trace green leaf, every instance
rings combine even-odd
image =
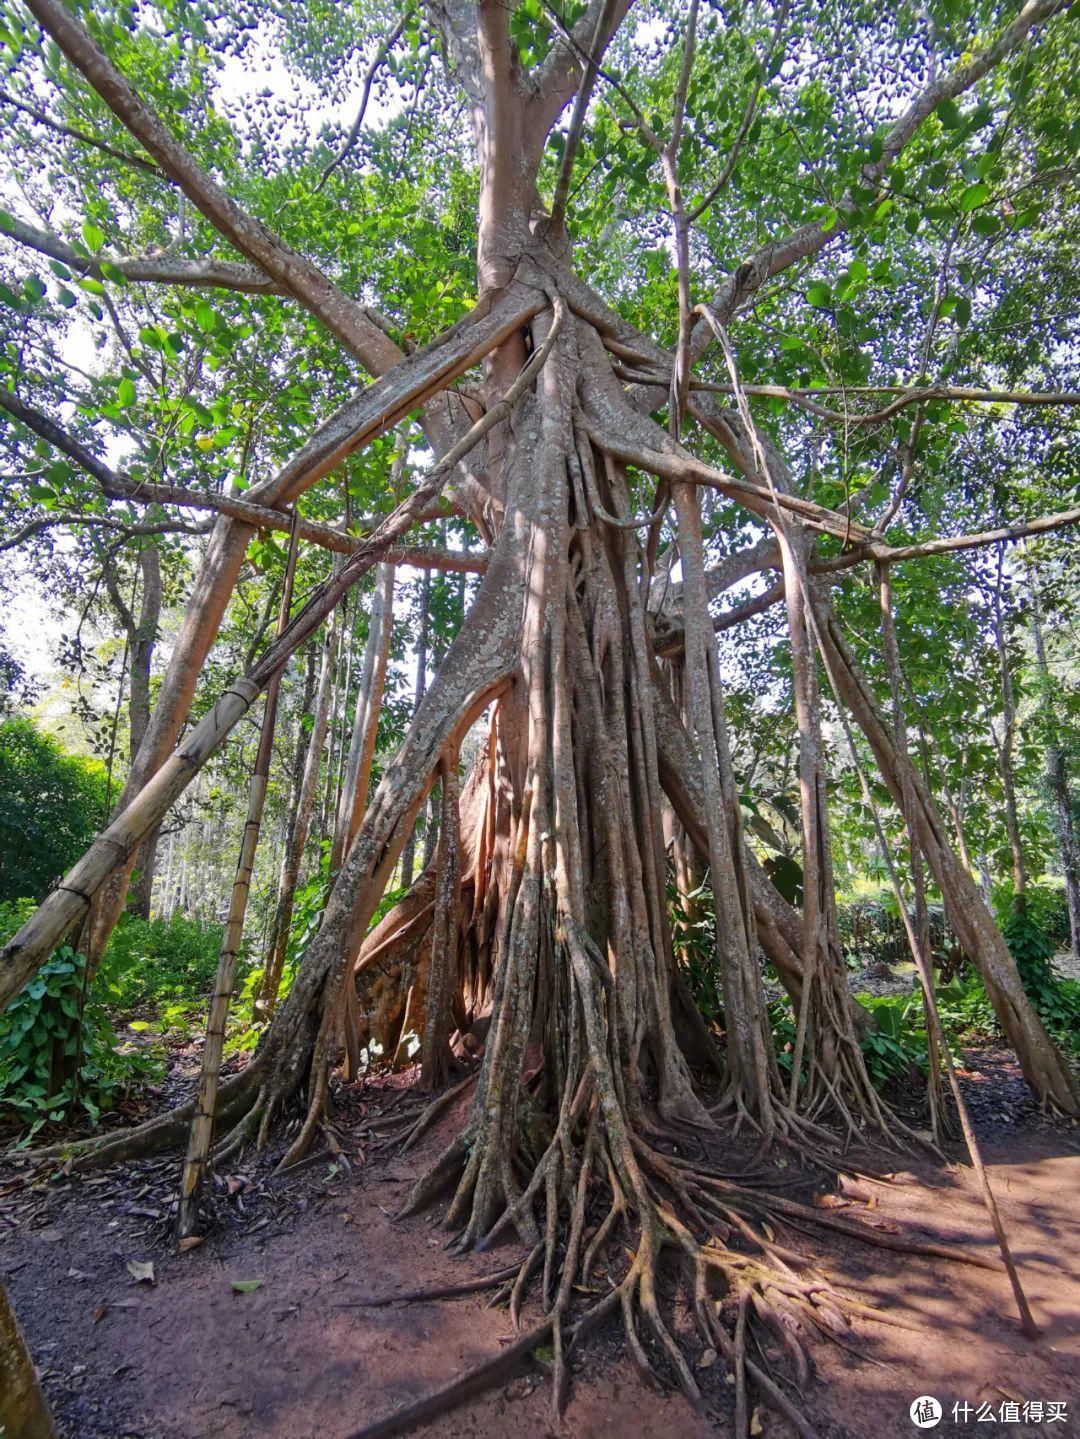
[[[136,389],[132,379],[125,377],[120,380],[117,389],[118,403],[125,408],[129,408],[135,403],[136,395]]]
[[[102,230],[91,220],[86,220],[82,227],[83,238],[88,248],[93,252],[99,250],[104,243],[105,236]]]
[[[972,221],[972,230],[981,237],[989,237],[998,233],[1002,228],[1002,222],[998,216],[990,212],[982,212],[973,216]]]
[[[822,280],[811,285],[806,292],[806,297],[809,303],[816,308],[824,309],[829,307],[831,300],[831,290],[829,285]]]
[[[46,289],[44,282],[35,274],[31,274],[24,279],[23,286],[24,293],[31,303],[35,303],[45,295]]]
[[[235,1280],[231,1281],[231,1287],[234,1292],[245,1294],[252,1293],[261,1287],[263,1280],[253,1279],[255,1280]]]
[[[980,181],[967,186],[961,195],[959,201],[959,207],[962,212],[968,213],[986,203],[990,196],[990,189],[988,185]]]

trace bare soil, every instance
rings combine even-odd
[[[217,1178],[215,1227],[200,1246],[178,1255],[171,1243],[168,1211],[177,1178],[176,1156],[85,1177],[39,1178],[9,1166],[0,1180],[0,1274],[15,1305],[63,1436],[81,1439],[197,1439],[212,1434],[228,1439],[340,1439],[497,1352],[512,1337],[509,1317],[483,1294],[370,1308],[364,1300],[481,1276],[513,1262],[515,1247],[458,1260],[446,1255],[439,1212],[398,1223],[392,1217],[412,1179],[440,1146],[468,1098],[414,1151],[399,1157],[378,1122],[412,1101],[400,1078],[358,1085],[339,1097],[343,1153],[277,1178],[254,1166]],[[1080,1252],[1077,1245],[1080,1130],[1038,1116],[1012,1061],[1000,1050],[968,1053],[964,1078],[1003,1213],[1043,1338],[1031,1343],[1018,1332],[1005,1274],[883,1250],[824,1231],[789,1233],[788,1243],[814,1257],[836,1282],[857,1291],[915,1329],[857,1322],[841,1348],[823,1340],[812,1346],[815,1376],[802,1402],[822,1439],[915,1434],[908,1408],[916,1395],[933,1394],[946,1410],[937,1434],[1069,1434],[1080,1411]],[[423,1429],[420,1436],[641,1436],[645,1439],[697,1439],[729,1430],[734,1394],[722,1360],[698,1369],[706,1406],[696,1413],[680,1395],[652,1390],[631,1368],[614,1322],[582,1348],[564,1421],[554,1422],[542,1352],[520,1375]],[[869,1227],[994,1251],[972,1176],[915,1156],[867,1150],[850,1161],[899,1178],[866,1185],[872,1201],[847,1200],[844,1213]],[[1068,1424],[976,1421],[977,1405],[1067,1401]],[[791,1164],[775,1172],[781,1192],[807,1199],[828,1189],[817,1172]],[[751,1428],[781,1439],[793,1433],[786,1421],[759,1403]],[[700,1365],[701,1347],[677,1298],[674,1329]],[[733,1167],[745,1149],[716,1141],[712,1157]],[[957,1401],[973,1406],[966,1424],[951,1421]]]

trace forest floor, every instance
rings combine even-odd
[[[257,1439],[341,1438],[498,1351],[512,1333],[506,1311],[486,1307],[487,1295],[374,1308],[364,1300],[481,1276],[512,1262],[517,1248],[455,1260],[445,1253],[440,1211],[399,1222],[392,1218],[411,1182],[464,1111],[467,1093],[434,1132],[405,1157],[379,1138],[379,1121],[410,1100],[398,1077],[355,1085],[338,1097],[342,1152],[276,1178],[254,1166],[217,1178],[217,1223],[203,1244],[179,1256],[170,1240],[167,1212],[178,1179],[175,1155],[87,1176],[41,1180],[8,1165],[0,1175],[0,1275],[14,1303],[64,1439]],[[821,1439],[914,1434],[908,1408],[918,1395],[934,1395],[944,1407],[943,1434],[1041,1435],[1051,1401],[1068,1403],[1069,1422],[1049,1433],[1069,1434],[1080,1411],[1080,1261],[1076,1209],[1080,1183],[1080,1129],[1039,1116],[1010,1057],[988,1048],[965,1054],[965,1084],[1010,1237],[1044,1338],[1034,1344],[1020,1335],[1004,1274],[870,1247],[826,1231],[788,1235],[830,1274],[917,1329],[857,1322],[843,1349],[823,1341],[813,1346],[814,1377],[803,1404]],[[728,1432],[734,1399],[723,1361],[697,1368],[706,1403],[699,1414],[678,1393],[654,1393],[628,1364],[618,1324],[610,1322],[576,1356],[568,1410],[560,1426],[551,1417],[549,1383],[542,1361],[416,1433],[424,1439],[515,1435],[697,1439]],[[869,1150],[851,1158],[881,1173],[903,1171],[848,1211],[865,1224],[993,1252],[993,1243],[970,1171],[952,1172],[921,1157]],[[818,1174],[791,1164],[775,1171],[782,1193],[809,1200],[825,1189]],[[682,1300],[676,1300],[674,1328],[699,1367],[703,1355]],[[759,1403],[751,1432],[784,1439],[794,1431]],[[1014,1422],[1001,1406],[1042,1401],[1044,1419]],[[709,1147],[730,1168],[746,1150],[721,1138]],[[971,1405],[966,1422],[953,1422],[953,1404]]]

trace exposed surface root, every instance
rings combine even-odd
[[[700,1404],[702,1392],[668,1318],[672,1270],[701,1342],[719,1353],[733,1384],[736,1435],[747,1435],[750,1411],[758,1401],[781,1413],[801,1436],[816,1432],[797,1402],[811,1381],[811,1347],[822,1339],[856,1353],[853,1327],[858,1321],[905,1327],[901,1321],[836,1284],[795,1244],[794,1231],[830,1231],[875,1247],[998,1270],[998,1259],[877,1228],[728,1178],[709,1165],[662,1152],[625,1126],[609,1125],[592,1082],[579,1085],[547,1143],[536,1148],[523,1132],[503,1168],[517,1179],[476,1249],[507,1226],[535,1237],[524,1262],[476,1281],[381,1300],[426,1299],[495,1289],[494,1302],[507,1301],[518,1339],[437,1392],[352,1436],[359,1439],[405,1432],[509,1376],[541,1345],[550,1349],[553,1412],[561,1415],[569,1389],[568,1355],[589,1329],[618,1312],[630,1360],[652,1385],[673,1380],[691,1403]],[[481,1170],[476,1114],[464,1131],[448,1145],[416,1184],[402,1213],[414,1213],[457,1184],[446,1218],[458,1250],[465,1246],[468,1183]],[[521,1310],[530,1301],[540,1304],[543,1320],[522,1331]]]

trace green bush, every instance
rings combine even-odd
[[[0,723],[0,902],[11,902],[26,896],[41,900],[51,884],[81,856],[104,821],[106,808],[106,777],[102,764],[66,753],[55,740],[39,733],[27,719],[16,715]]]
[[[171,917],[146,920],[130,913],[122,916],[111,937],[94,987],[106,996],[113,1007],[124,1012],[208,998],[211,991],[222,941],[222,926],[174,913]]]
[[[1050,942],[1052,949],[1067,947],[1070,941],[1070,930],[1068,908],[1064,886],[1061,881],[1044,881],[1028,885],[1025,894],[1025,914]],[[1003,932],[1007,930],[1013,914],[1013,887],[1010,881],[995,887],[993,898],[993,907],[996,919]]]
[[[1080,983],[1059,978],[1052,968],[1053,946],[1030,910],[1010,914],[1003,927],[1004,937],[1017,966],[1024,989],[1050,1033],[1059,1043],[1080,1052]]]
[[[121,1046],[103,1005],[91,992],[84,995],[84,957],[64,946],[43,967],[0,1016],[0,1114],[24,1131],[21,1142],[26,1143],[46,1124],[69,1124],[86,1115],[93,1122],[131,1088],[160,1077],[160,1066],[155,1056],[132,1045]]]

